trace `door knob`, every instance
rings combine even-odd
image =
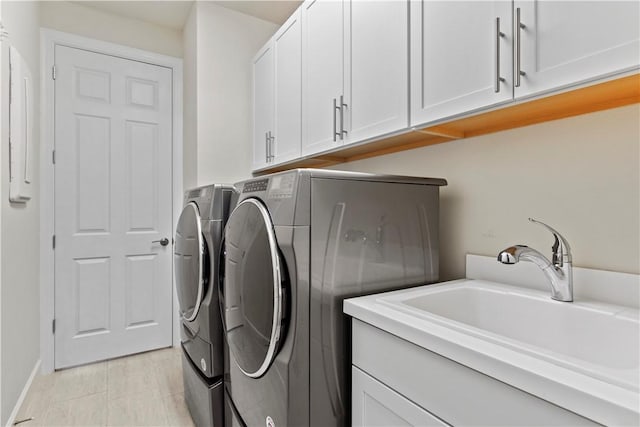
[[[160,245],[165,246],[167,246],[169,243],[169,239],[165,237],[159,240],[155,240],[151,242],[153,243],[160,243]]]

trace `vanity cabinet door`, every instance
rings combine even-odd
[[[439,427],[448,425],[428,412],[365,373],[353,365],[352,370],[352,427],[361,427],[412,426],[430,426]]]
[[[452,425],[521,426],[592,426],[599,425],[579,415],[473,369],[356,319],[352,319],[352,365],[399,394],[420,408],[427,408],[430,414],[435,414],[440,419]],[[362,407],[369,399],[363,397],[364,391],[357,392],[357,381],[353,379],[353,408],[354,426],[357,411],[356,406]],[[404,414],[385,398],[375,398],[396,414]],[[397,422],[385,425],[403,425]],[[410,424],[416,422],[405,418]],[[380,356],[384,348],[384,357]],[[368,420],[364,425],[371,425]]]
[[[514,2],[514,20],[517,29],[519,16],[521,26],[514,36],[515,52],[515,67],[525,74],[515,78],[515,97],[519,98],[573,85],[637,68],[640,63],[640,27],[638,20],[640,13],[640,1],[523,1],[519,0]]]
[[[512,2],[508,1],[422,1],[411,1],[411,125],[415,126],[466,113],[513,100]]]

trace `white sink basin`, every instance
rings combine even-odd
[[[638,322],[627,318],[617,317],[615,312],[609,312],[590,308],[576,304],[559,302],[546,298],[528,296],[520,293],[502,291],[484,286],[464,286],[428,292],[424,295],[403,300],[402,303],[420,310],[563,355],[579,359],[613,369],[638,369],[640,339]]]
[[[411,291],[378,296],[378,302],[448,327],[546,360],[622,386],[635,391],[639,390],[640,346],[640,331],[637,310],[605,304],[568,303],[552,300],[547,293],[477,280],[467,280],[442,286],[428,286]]]

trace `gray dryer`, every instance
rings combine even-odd
[[[447,183],[442,179],[389,176],[333,171],[300,169],[252,179],[235,185],[242,194],[226,225],[220,267],[220,300],[229,361],[225,368],[225,424],[243,426],[341,426],[350,424],[350,323],[342,311],[342,300],[347,298],[438,281],[439,187]]]

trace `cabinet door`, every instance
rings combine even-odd
[[[345,100],[344,115],[345,143],[351,143],[390,133],[408,127],[408,0],[396,0],[394,1],[353,1],[345,2]]]
[[[513,96],[512,85],[513,64],[512,41],[512,3],[507,1],[423,1],[411,1],[411,125],[418,125],[465,113],[511,100]]]
[[[352,370],[352,423],[353,427],[422,426],[434,426],[439,427],[448,425],[428,412],[359,369],[353,365]]]
[[[520,68],[526,74],[520,78],[520,87],[516,80],[515,97],[522,97],[583,82],[605,76],[637,68],[640,63],[640,27],[638,19],[640,15],[640,2],[636,1],[515,1],[514,6],[516,18],[520,9],[520,19],[525,28],[520,28]],[[515,37],[517,65],[518,38]]]
[[[275,66],[275,123],[273,151],[274,157],[274,163],[284,162],[299,157],[301,150],[301,110],[302,106],[301,91],[301,29],[300,10],[298,9],[277,32],[273,39]]]
[[[274,51],[271,41],[266,46],[262,48],[254,58],[253,65],[253,170],[266,166],[267,162],[267,151],[268,147],[267,133],[273,132],[274,112]]]
[[[342,143],[341,138],[335,136],[336,123],[339,119],[339,115],[333,104],[343,95],[343,2],[327,0],[307,0],[302,6],[303,54],[302,94],[303,104],[303,124],[302,151],[303,155],[316,153],[330,149]]]

